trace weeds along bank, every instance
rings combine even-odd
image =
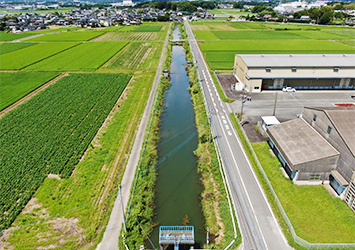
[[[224,186],[223,180],[218,161],[218,156],[215,149],[213,141],[210,141],[210,130],[202,90],[200,87],[196,66],[187,68],[190,80],[190,86],[189,91],[191,92],[192,100],[195,112],[195,119],[198,132],[199,142],[198,147],[195,153],[198,158],[198,171],[200,175],[204,190],[201,194],[201,204],[205,219],[205,227],[209,228],[210,238],[214,239],[208,247],[212,249],[225,249],[231,243],[234,238],[234,234],[233,223],[230,212],[227,195],[227,191]],[[188,42],[183,42],[186,54],[187,61],[193,62],[193,59],[189,44]],[[241,243],[241,236],[237,227],[237,239],[230,249],[236,249]],[[180,24],[181,39],[188,39],[185,26]]]

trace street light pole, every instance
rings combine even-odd
[[[123,215],[124,221],[124,228],[125,232],[127,232],[126,225],[126,221],[125,217],[124,208],[122,196],[122,187],[123,186],[119,185],[119,190],[121,201]]]

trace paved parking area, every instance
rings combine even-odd
[[[350,96],[355,96],[355,91],[343,91],[301,91],[286,93],[279,91],[265,91],[258,93],[247,93],[248,96],[251,96],[252,101],[245,101],[243,109],[243,120],[249,122],[244,129],[250,131],[247,133],[249,138],[253,143],[255,136],[251,134],[254,130],[255,134],[257,131],[255,127],[258,121],[261,121],[261,116],[269,116],[273,115],[275,107],[275,115],[281,123],[282,122],[297,118],[297,115],[302,114],[304,107],[331,107],[338,103],[355,103],[355,99]],[[228,105],[231,112],[241,113],[241,98]],[[275,100],[277,97],[276,104],[276,109],[275,106]]]

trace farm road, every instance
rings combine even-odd
[[[142,147],[144,137],[145,129],[148,123],[148,119],[152,108],[155,97],[156,91],[161,75],[163,62],[166,49],[168,42],[171,24],[170,24],[167,36],[166,37],[165,42],[162,53],[157,71],[153,85],[146,107],[143,114],[142,118],[135,140],[126,168],[121,184],[122,188],[122,193],[123,207],[127,208],[126,207],[129,200],[130,195],[130,191],[135,174],[137,164],[138,164],[140,156],[140,151]],[[97,246],[96,250],[118,250],[118,240],[122,225],[123,221],[124,221],[120,196],[117,196],[114,205],[106,230],[104,234],[102,242]]]

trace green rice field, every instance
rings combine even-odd
[[[87,41],[100,36],[104,34],[106,32],[92,31],[77,31],[75,32],[66,32],[49,34],[32,38],[25,41]]]
[[[25,33],[13,34],[15,33],[8,33],[4,31],[0,31],[0,41],[2,42],[7,41],[11,41],[23,38],[30,36],[34,35],[33,34]]]
[[[33,70],[37,69],[38,70],[94,70],[102,65],[124,47],[129,43],[125,42],[108,42],[104,43],[94,42],[89,42],[87,43],[83,43],[77,46],[40,62],[31,66],[26,69]]]
[[[144,26],[141,26],[133,30],[135,32],[159,32],[161,30],[162,26],[149,26],[151,25],[147,26],[143,25]]]
[[[3,54],[4,54],[17,50],[34,45],[37,43],[0,43],[0,55]]]
[[[0,69],[3,70],[16,70],[21,69],[32,64],[58,53],[70,48],[78,44],[79,43],[68,42],[63,43],[42,43],[4,54],[0,55],[0,62],[1,60]]]
[[[260,30],[256,31],[213,31],[212,33],[221,40],[246,40],[250,39],[261,40],[271,40],[269,39],[279,40],[284,39],[282,40],[291,39],[304,39],[304,37],[294,33],[286,31],[269,31]]]
[[[1,80],[0,83],[0,111],[17,101],[31,92],[57,76],[58,76],[58,73],[52,72],[43,72],[39,73],[29,72],[21,72],[11,73],[1,72],[0,75]]]

